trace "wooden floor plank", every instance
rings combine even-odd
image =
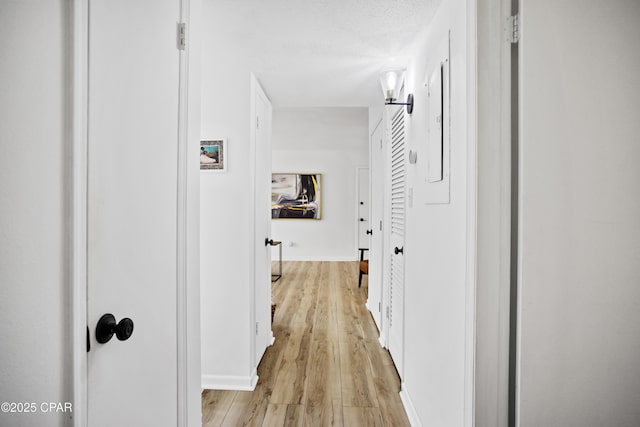
[[[363,281],[363,287],[358,289],[358,262],[283,262],[283,277],[272,285],[272,296],[276,309],[272,328],[275,338],[275,344],[267,349],[258,368],[259,381],[254,392],[214,391],[203,391],[203,426],[303,426],[410,426],[399,396],[400,381],[390,356],[379,344],[377,328],[365,305],[367,297],[367,280]]]
[[[221,425],[235,397],[236,392],[221,391],[215,390],[205,390],[202,394],[202,423],[203,427],[217,427]]]
[[[287,405],[287,409],[285,418],[283,426],[292,427],[304,427],[304,405]]]
[[[241,421],[244,416],[246,407],[252,396],[252,392],[242,391],[236,391],[233,401],[223,421],[222,426],[231,426],[242,425]]]
[[[305,404],[310,407],[331,409],[334,399],[341,399],[341,384],[339,348],[337,337],[337,321],[336,310],[331,297],[330,266],[323,262],[320,274],[320,284],[318,292],[318,299],[311,344],[310,359],[307,372],[306,397]],[[332,414],[333,411],[324,410],[321,414]]]
[[[262,427],[280,427],[284,425],[287,413],[288,404],[269,404],[263,422]]]
[[[333,414],[335,418],[334,419],[334,426],[339,426],[337,427],[345,426],[344,422],[342,401],[336,399],[333,403]]]
[[[365,304],[357,287],[353,282],[352,277],[357,277],[357,271],[351,266],[346,263],[339,263],[338,286],[342,297],[338,299],[339,339],[341,362],[343,406],[378,407],[377,396],[372,373],[374,369],[365,344],[364,328],[360,325],[362,321],[368,321],[367,317],[363,316],[359,306]]]
[[[289,338],[280,363],[277,367],[276,378],[270,402],[277,403],[299,404],[303,403],[307,374],[307,366],[309,362],[309,352],[317,301],[320,263],[310,263],[309,270],[304,281],[296,282],[295,286],[301,287],[302,296],[299,300],[299,307],[292,319]]]
[[[344,407],[343,411],[344,415],[344,424],[350,426],[360,426],[375,427],[384,426],[379,408],[367,407]]]

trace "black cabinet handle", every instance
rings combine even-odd
[[[396,255],[401,254],[403,254],[403,247],[400,248],[396,247],[395,246],[394,252]]]
[[[265,246],[271,245],[272,247],[274,243],[274,241],[272,239],[266,238],[265,239]]]
[[[102,344],[107,343],[113,337],[114,333],[119,341],[125,341],[131,337],[134,327],[133,321],[129,318],[123,318],[117,324],[115,318],[112,314],[108,313],[102,316],[98,322],[96,329],[96,340]]]
[[[374,234],[372,232],[372,230],[366,230],[366,234],[370,235]]]
[[[363,222],[366,220],[363,218],[358,219],[361,221],[359,222]]]

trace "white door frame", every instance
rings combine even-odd
[[[72,97],[72,210],[70,243],[71,247],[71,263],[72,369],[72,393],[74,405],[73,427],[87,426],[88,408],[87,404],[88,382],[86,341],[93,325],[87,323],[87,234],[88,126],[88,50],[89,0],[73,0],[72,11],[73,32],[72,83],[71,87]],[[199,296],[194,299],[193,292],[199,295],[198,284],[188,280],[187,238],[188,232],[187,216],[188,180],[188,142],[189,132],[187,107],[189,88],[189,49],[188,44],[186,49],[180,51],[180,62],[178,144],[178,171],[177,190],[178,198],[177,221],[177,350],[177,426],[200,425],[200,414],[190,413],[189,408],[200,407],[200,395],[196,406],[191,400],[196,398],[189,393],[190,380],[188,359],[193,359],[192,352],[197,352],[199,361],[199,334],[188,334],[188,330],[199,329]],[[188,25],[190,20],[190,0],[181,0],[180,9],[181,21]]]
[[[469,213],[468,235],[476,239],[468,242],[468,251],[474,251],[474,259],[469,259],[467,267],[468,295],[467,347],[475,351],[467,354],[468,369],[472,388],[467,392],[466,404],[473,409],[466,415],[473,415],[472,419],[466,419],[466,425],[508,427],[510,307],[511,221],[511,45],[506,36],[507,20],[511,13],[511,0],[468,0],[470,13],[469,40],[467,45],[475,47],[468,61],[475,68],[468,73],[475,81],[469,83],[469,104],[474,110],[469,112],[469,148],[476,151],[468,156],[475,161],[469,165],[469,206],[476,209],[472,217]]]
[[[381,197],[383,205],[380,209],[373,202],[373,175],[374,171],[384,170],[384,164],[383,156],[380,156],[382,161],[375,165],[373,161],[374,142],[373,137],[378,130],[384,133],[382,126],[383,120],[381,111],[380,117],[369,136],[369,214],[370,228],[374,234],[370,236],[370,246],[369,259],[376,260],[373,256],[374,248],[373,240],[375,235],[380,235],[379,239],[380,245],[375,249],[375,253],[380,252],[380,256],[378,260],[377,258],[379,271],[377,276],[379,280],[379,284],[373,287],[379,286],[379,294],[377,297],[378,307],[372,306],[371,297],[372,293],[371,280],[371,274],[369,277],[369,289],[368,293],[367,306],[376,321],[376,325],[379,329],[379,341],[382,347],[386,346],[386,340],[383,327],[384,323],[383,302],[382,294],[383,290],[383,268],[384,260],[383,256],[385,244],[382,227],[384,220],[384,193]],[[374,225],[374,212],[379,215],[381,222]],[[369,269],[370,273],[375,264],[370,263]],[[381,136],[382,140],[384,140],[384,135]],[[381,145],[380,150],[384,149]],[[384,172],[382,172],[384,181]]]
[[[87,153],[88,140],[87,136],[88,126],[88,0],[73,0],[73,8],[72,111],[72,154],[73,158],[72,197],[71,275],[72,281],[72,380],[74,408],[73,426],[80,427],[87,425],[87,359],[86,344],[88,331],[87,326],[87,199],[88,162]]]

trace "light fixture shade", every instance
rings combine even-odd
[[[402,88],[405,74],[404,70],[391,70],[383,73],[380,79],[382,90],[385,98],[385,102],[394,102],[398,99],[401,88]]]

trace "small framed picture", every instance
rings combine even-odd
[[[211,140],[201,141],[200,150],[200,170],[215,170],[222,171],[226,170],[226,139],[217,139]]]

